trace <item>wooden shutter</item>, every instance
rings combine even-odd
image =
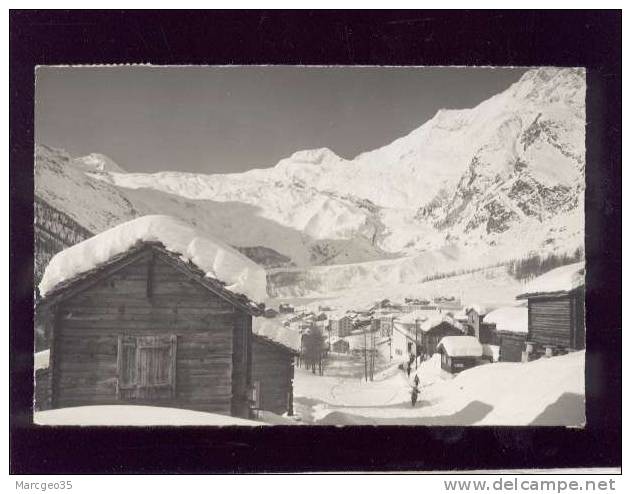
[[[118,372],[117,393],[119,399],[133,398],[134,391],[136,387],[138,374],[137,371],[137,343],[135,337],[123,336],[118,336],[118,349],[117,368]]]
[[[176,354],[177,338],[174,334],[164,336],[143,336],[137,337],[119,336],[118,345],[118,399],[132,399],[149,400],[171,398],[175,397],[176,373]]]
[[[176,348],[177,336],[148,336],[138,337],[137,341],[138,397],[148,399],[169,398],[175,395]]]

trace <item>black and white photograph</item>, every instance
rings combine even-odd
[[[165,475],[163,490],[195,490],[187,482],[173,486],[166,477],[176,474],[431,473],[431,492],[538,490],[491,483],[479,487],[449,483],[453,474],[618,474],[621,466],[622,335],[621,11],[607,10],[16,10],[10,12],[9,145],[9,395],[10,473],[28,475],[102,474]],[[149,489],[153,486],[117,488],[123,477],[99,484],[100,491]],[[360,489],[350,479],[331,478],[339,490]],[[303,494],[329,489],[309,482]],[[384,481],[375,491],[400,489]],[[15,491],[40,489],[27,482]],[[92,486],[76,480],[77,491]]]
[[[553,425],[579,427],[585,424],[585,322],[584,313],[585,69],[580,67],[271,67],[39,66],[36,72],[35,131],[35,423],[45,425]]]

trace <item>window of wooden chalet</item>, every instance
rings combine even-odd
[[[117,388],[118,398],[123,400],[162,399],[175,397],[176,367],[176,357],[177,337],[173,335],[163,335],[159,336],[118,336],[118,384]]]

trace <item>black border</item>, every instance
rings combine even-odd
[[[621,466],[621,11],[31,11],[10,11],[10,470],[13,474],[268,472],[313,471],[381,471]],[[358,427],[343,428],[323,427],[247,429],[159,429],[37,428],[30,423],[32,360],[33,135],[34,67],[38,64],[134,63],[167,64],[316,64],[423,65],[554,65],[587,67],[587,118],[588,122],[586,220],[588,354],[587,359],[587,427],[583,430],[558,428]]]

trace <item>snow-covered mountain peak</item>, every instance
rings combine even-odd
[[[127,171],[107,156],[99,153],[91,153],[91,154],[81,157],[73,159],[73,164],[88,171],[99,172],[105,172],[124,173]]]
[[[281,165],[286,162],[296,163],[317,164],[317,165],[341,160],[341,158],[328,148],[324,147],[321,148],[297,151],[288,158],[279,162],[277,166]]]
[[[392,260],[396,256],[428,255],[447,246],[457,248],[458,256],[475,253],[495,260],[519,250],[552,250],[578,246],[582,241],[582,200],[585,159],[585,70],[545,68],[527,71],[519,81],[471,109],[440,109],[435,116],[408,134],[372,151],[345,160],[326,147],[299,151],[271,166],[268,162],[244,173],[206,175],[180,172],[126,173],[108,158],[95,154],[74,160],[69,155],[42,147],[37,158],[36,195],[95,233],[137,215],[159,213],[175,216],[230,243],[269,265],[293,264],[297,267]]]

